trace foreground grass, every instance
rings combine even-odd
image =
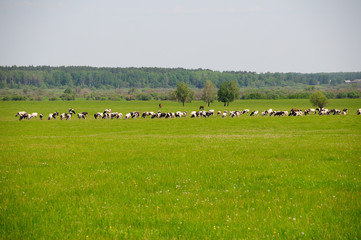
[[[77,101],[70,104],[62,102],[51,103],[43,102],[1,103],[0,206],[0,239],[85,239],[137,239],[141,238],[222,239],[288,238],[345,239],[357,239],[361,237],[360,225],[361,205],[360,176],[361,164],[361,118],[354,113],[361,104],[360,100],[340,100],[333,103],[335,108],[350,108],[350,114],[346,116],[320,116],[268,118],[243,116],[239,118],[177,119],[94,120],[48,121],[19,121],[14,118],[14,112],[21,110],[41,112],[64,111],[69,107],[92,113],[107,108],[112,108],[117,111],[154,111],[155,102],[143,103],[95,102]],[[288,110],[292,107],[307,108],[309,103],[301,100],[283,101],[239,101],[228,109],[272,109]],[[165,102],[163,111],[173,111],[181,109],[177,103]],[[193,103],[186,107],[188,111],[196,109],[201,103]],[[214,109],[223,111],[223,106],[215,104]]]

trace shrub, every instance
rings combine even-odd
[[[328,105],[329,102],[328,99],[322,92],[318,91],[311,94],[310,99],[311,104],[314,106],[319,106],[317,107],[322,108]]]
[[[75,94],[71,94],[65,93],[61,95],[60,98],[64,101],[68,101],[75,100]]]
[[[11,97],[11,100],[14,101],[25,101],[26,99],[26,97],[25,96],[15,95]]]
[[[148,101],[152,99],[152,97],[148,94],[137,94],[136,97],[137,100],[146,101]]]
[[[347,95],[348,98],[359,98],[360,97],[360,93],[355,91],[351,92],[350,91]]]
[[[50,96],[49,99],[49,101],[55,101],[60,100],[55,96]]]
[[[336,98],[343,99],[341,98],[346,98],[347,96],[348,95],[344,92],[339,92],[336,96]]]
[[[136,100],[135,96],[133,95],[126,95],[125,98],[127,101],[131,101]]]

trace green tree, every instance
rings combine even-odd
[[[177,100],[182,102],[183,106],[186,101],[191,101],[193,98],[194,94],[190,89],[187,84],[186,84],[183,82],[179,82],[177,85],[177,89],[175,91],[175,95]]]
[[[319,106],[317,107],[322,108],[328,105],[329,101],[327,97],[320,91],[319,91],[312,93],[310,96],[310,101],[313,106]]]
[[[239,91],[238,84],[234,81],[230,81],[232,82],[224,82],[221,84],[217,94],[218,96],[218,101],[223,102],[224,104],[224,106],[229,106],[229,103],[232,102],[239,97]]]
[[[65,89],[64,92],[66,94],[73,94],[73,90],[69,87]]]
[[[209,80],[207,80],[204,85],[203,91],[202,98],[207,104],[208,108],[210,104],[215,98],[215,87],[213,83]]]

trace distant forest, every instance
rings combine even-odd
[[[222,72],[203,69],[196,69],[192,70],[180,68],[103,68],[80,66],[55,67],[47,66],[29,66],[25,67],[17,66],[0,66],[0,88],[20,89],[26,86],[30,86],[42,88],[56,88],[68,86],[73,87],[102,89],[121,88],[175,88],[178,82],[183,82],[194,88],[203,88],[204,84],[206,80],[211,80],[217,88],[225,81],[236,81],[240,88],[284,87],[300,85],[326,85],[337,86],[347,80],[361,79],[361,72],[318,73],[305,74],[301,73],[259,73],[243,71],[230,71]]]

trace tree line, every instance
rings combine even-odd
[[[30,86],[42,88],[76,87],[96,89],[131,88],[176,88],[179,82],[183,82],[191,87],[200,89],[204,88],[207,79],[212,82],[216,88],[219,88],[223,82],[235,82],[240,88],[281,87],[290,87],[298,85],[329,85],[336,86],[341,84],[346,80],[361,79],[361,72],[318,73],[302,74],[304,73],[261,73],[242,71],[228,71],[222,72],[203,69],[163,68],[101,68],[81,66],[64,66],[60,67],[42,66],[29,66],[25,67],[17,66],[0,66],[0,88],[22,89],[25,86]]]

